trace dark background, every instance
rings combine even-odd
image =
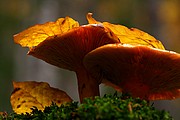
[[[50,83],[51,86],[56,87],[62,89],[68,93],[74,100],[78,101],[77,92],[76,77],[73,72],[54,67],[42,61],[32,57],[26,55],[27,49],[23,48],[18,45],[14,44],[13,39],[13,35],[31,26],[39,23],[43,23],[49,21],[54,21],[61,17],[69,16],[76,20],[81,24],[87,24],[85,16],[88,12],[92,12],[97,20],[102,21],[107,21],[111,23],[120,24],[124,25],[128,27],[135,27],[140,29],[152,35],[161,41],[165,45],[166,49],[175,51],[180,53],[180,7],[179,9],[180,1],[178,0],[136,0],[68,0],[0,0],[0,111],[6,111],[11,112],[10,97],[12,90],[12,81],[25,81],[29,80],[40,81],[44,81]],[[156,101],[155,104],[156,108],[160,109],[164,109],[168,110],[175,119],[180,119],[180,98],[175,100],[167,101]],[[113,92],[113,89],[101,85],[101,94]]]

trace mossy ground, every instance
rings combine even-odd
[[[174,119],[169,115],[169,113],[163,110],[159,110],[155,109],[152,105],[149,105],[147,101],[136,98],[135,99],[127,96],[119,96],[117,94],[113,95],[106,95],[103,97],[97,97],[93,100],[89,98],[84,99],[83,103],[81,105],[77,102],[73,102],[64,104],[59,107],[55,104],[53,103],[50,107],[46,107],[44,111],[39,111],[36,107],[32,108],[32,113],[28,113],[19,115],[15,113],[12,113],[8,115],[0,116],[0,119],[9,120],[61,120],[111,120],[170,120]]]

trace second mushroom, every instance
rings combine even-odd
[[[114,87],[114,85],[117,90],[121,90],[122,92],[131,94],[134,97],[139,97],[142,99],[150,100],[171,99],[180,98],[180,54],[166,50],[162,50],[142,45],[118,44],[109,44],[100,47],[92,51],[85,56],[84,61],[86,68],[91,74],[95,78],[99,80],[100,79],[106,84]]]

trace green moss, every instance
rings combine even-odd
[[[134,99],[130,97],[119,96],[115,95],[105,95],[103,98],[97,97],[93,100],[92,100],[88,98],[84,99],[83,103],[82,104],[78,104],[78,102],[73,102],[64,104],[59,107],[55,104],[54,103],[50,106],[45,108],[43,112],[38,110],[37,108],[32,108],[33,110],[31,114],[27,114],[29,113],[19,115],[14,113],[10,114],[7,116],[1,116],[1,119],[14,120],[12,119],[23,120],[74,120],[85,120],[83,119],[90,120],[113,120],[111,119],[120,120],[172,120],[172,118],[169,114],[169,113],[163,110],[162,111],[158,110],[156,110],[153,106],[149,106],[147,102],[147,101],[139,99],[139,98]]]

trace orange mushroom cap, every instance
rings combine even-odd
[[[111,33],[107,31],[102,26],[86,25],[88,26],[83,26],[75,28],[63,34],[64,35],[50,37],[48,38],[37,46],[33,48],[31,48],[28,54],[43,60],[51,64],[59,67],[62,68],[70,70],[75,71],[77,76],[78,82],[78,86],[80,98],[81,102],[85,97],[91,97],[98,96],[99,94],[99,85],[102,81],[92,79],[90,75],[88,74],[83,65],[83,59],[86,54],[92,50],[100,46],[110,43],[114,43],[119,42],[119,40],[114,38]]]
[[[180,97],[180,54],[166,50],[162,50],[141,45],[116,44],[109,44],[100,47],[92,51],[85,56],[84,60],[84,64],[86,68],[93,77],[97,79],[102,79],[107,81],[115,85],[117,89],[119,89],[125,92],[129,93],[134,97],[139,97],[142,99],[151,100],[170,99],[174,99]]]
[[[109,33],[104,27],[100,26],[90,25],[85,25],[87,26],[83,26],[72,29],[62,35],[58,36],[58,35],[50,37],[47,38],[47,39],[40,43],[35,47],[31,48],[28,54],[43,60],[53,65],[66,69],[70,70],[75,71],[81,67],[83,58],[87,53],[94,49],[98,47],[106,44],[119,42],[119,40],[114,38],[111,34],[109,30]]]
[[[79,24],[71,18],[67,17],[68,18],[61,18],[54,22],[50,22],[43,24],[34,26],[14,36],[14,41],[24,47],[30,47],[28,54],[43,60],[49,63],[58,67],[70,70],[75,71],[78,79],[78,86],[80,98],[81,102],[85,97],[93,97],[99,95],[99,87],[100,81],[92,79],[88,72],[86,70],[83,65],[83,59],[86,54],[92,50],[100,46],[107,44],[114,43],[118,43],[119,39],[108,29],[104,28],[102,24],[91,24],[82,26],[78,26]]]

